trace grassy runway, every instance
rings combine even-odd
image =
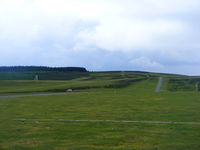
[[[48,93],[48,90],[64,90],[71,87],[85,87],[83,88],[77,88],[78,94],[54,95],[46,95],[26,97],[4,98],[0,98],[0,149],[5,150],[57,150],[196,150],[200,149],[200,126],[197,124],[147,124],[141,121],[183,122],[200,122],[200,94],[193,89],[194,83],[184,79],[184,85],[182,82],[183,80],[181,76],[177,83],[172,83],[169,77],[164,76],[165,80],[160,93],[156,93],[155,90],[157,83],[159,77],[155,77],[134,82],[132,78],[118,79],[111,79],[102,75],[102,79],[80,79],[65,81],[39,81],[35,83],[32,81],[1,81],[0,85],[5,85],[0,87],[0,91],[1,95],[9,95],[27,93],[33,93],[37,91]],[[119,122],[80,122],[67,122],[57,121],[58,119],[75,120],[114,120]],[[22,121],[12,120],[15,118],[24,118],[49,119],[52,121],[36,120],[20,120]],[[142,122],[135,122],[131,123],[121,122],[119,120],[136,120]],[[126,86],[124,83],[126,80]]]

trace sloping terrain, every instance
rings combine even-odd
[[[192,77],[175,75],[138,72],[94,72],[87,76],[65,81],[61,80],[42,81],[12,80],[0,81],[0,89],[1,95],[9,95],[26,93],[27,94],[39,91],[40,93],[59,92],[73,87],[75,91],[70,94],[58,95],[46,95],[10,98],[0,98],[0,149],[7,150],[13,149],[16,150],[36,150],[42,150],[46,149],[53,150],[145,150],[154,150],[158,149],[167,150],[196,150],[200,148],[200,124],[189,124],[192,122],[200,123],[200,94],[196,91],[195,87],[198,82],[198,77]],[[159,93],[154,92],[160,76],[162,76],[164,80],[163,84]],[[169,122],[165,124],[153,123],[146,124],[145,121],[151,122]],[[183,122],[187,124],[174,124],[170,122]],[[102,120],[114,120],[118,122],[105,122]],[[69,122],[61,121],[58,120],[73,120]],[[133,122],[120,122],[121,120],[131,121]],[[20,118],[25,120],[15,120]],[[90,120],[85,123],[84,120]],[[92,120],[100,120],[96,122]]]

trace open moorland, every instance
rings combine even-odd
[[[163,74],[143,72],[119,72],[69,72],[65,73],[59,72],[0,72],[0,149],[5,150],[90,150],[196,150],[200,149],[200,96],[199,89],[200,77],[194,77],[170,74]],[[160,77],[162,77],[163,81],[159,92],[155,92]],[[36,74],[40,80],[33,80]],[[34,94],[52,94],[50,95],[32,95]],[[70,88],[73,92],[65,92]]]

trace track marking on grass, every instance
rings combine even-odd
[[[30,119],[20,118],[16,118],[11,120],[18,121],[51,121],[66,122],[104,122],[119,123],[139,123],[154,124],[176,124],[191,125],[200,125],[200,122],[182,122],[166,121],[147,121],[131,120],[82,120],[66,119]]]
[[[159,77],[157,86],[156,87],[155,92],[160,92],[163,82],[163,77]]]
[[[61,95],[72,94],[76,94],[72,92],[70,93],[65,93],[67,92],[63,93],[55,93],[41,94],[34,94],[20,95],[16,95],[4,96],[0,96],[0,98],[11,98],[24,97],[37,96],[42,96],[55,95]]]

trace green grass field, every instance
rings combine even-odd
[[[172,75],[148,73],[128,72],[122,77],[121,72],[101,72],[97,73],[91,73],[86,76],[75,78],[72,80],[50,80],[42,81],[20,80],[4,80],[0,81],[0,95],[10,95],[36,93],[63,92],[72,87],[75,90],[71,94],[44,96],[18,97],[14,98],[0,98],[0,149],[5,150],[87,150],[196,150],[200,149],[200,125],[188,124],[154,124],[138,123],[116,122],[65,122],[52,120],[48,121],[31,120],[21,121],[11,120],[15,118],[40,119],[62,119],[85,120],[127,120],[150,121],[164,121],[187,122],[200,122],[200,93],[196,91],[195,86],[199,81],[199,79],[185,76]],[[159,76],[164,76],[164,82],[160,93],[156,93],[155,90]]]

